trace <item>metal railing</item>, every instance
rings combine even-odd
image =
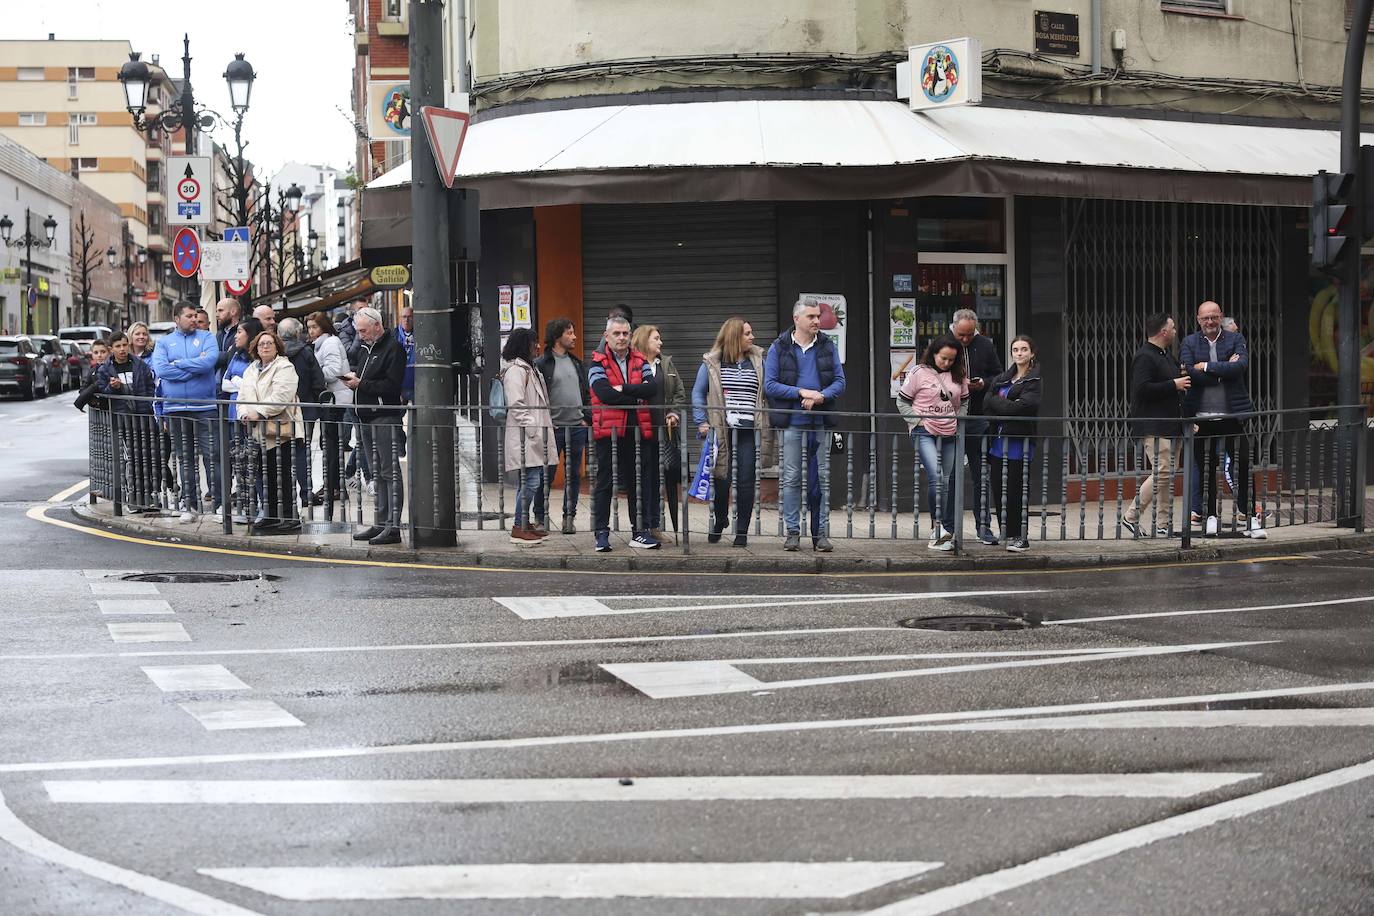
[[[1199,432],[1189,420],[1168,437],[1075,434],[1077,418],[1019,418],[1008,436],[984,417],[924,418],[954,422],[956,430],[920,455],[920,443],[897,414],[829,413],[836,426],[802,432],[770,428],[730,428],[715,449],[719,470],[698,481],[702,447],[690,409],[654,408],[652,437],[632,420],[599,440],[589,427],[555,429],[541,420],[518,429],[518,454],[508,453],[506,421],[495,421],[488,405],[423,410],[443,425],[423,426],[419,408],[358,406],[207,401],[174,404],[113,396],[89,410],[92,493],[111,501],[114,512],[216,514],[227,534],[246,525],[252,533],[326,532],[361,525],[405,530],[412,545],[421,529],[414,504],[417,466],[453,482],[453,532],[509,531],[534,524],[536,541],[566,535],[590,539],[595,530],[673,533],[683,555],[700,543],[764,537],[928,542],[957,554],[985,533],[1047,546],[1056,542],[1180,538],[1184,548],[1203,536],[1264,536],[1271,530],[1322,523],[1363,530],[1365,411],[1328,408],[1275,411],[1209,419]],[[278,413],[286,406],[288,414],[246,422],[229,418],[246,408]],[[427,487],[435,519],[443,516],[438,487]],[[416,439],[441,443],[426,455],[413,452]],[[1139,507],[1147,481],[1154,504]],[[1207,435],[1225,420],[1229,432]]]

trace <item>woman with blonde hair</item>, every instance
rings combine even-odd
[[[772,437],[764,391],[764,351],[755,345],[752,325],[740,317],[731,317],[721,326],[712,349],[705,354],[695,382],[692,398],[698,433],[701,438],[712,436],[715,451],[714,478],[714,520],[707,538],[710,543],[718,543],[728,522],[729,497],[732,480],[736,490],[736,522],[733,546],[746,547],[748,528],[755,504],[756,465],[760,452],[768,454]]]
[[[665,498],[675,533],[678,527],[678,509],[681,479],[681,459],[677,409],[686,405],[685,386],[671,356],[664,353],[660,329],[653,325],[642,325],[635,330],[631,339],[631,349],[642,353],[659,383],[657,395],[649,402],[659,409],[652,412],[660,449],[658,459],[664,474]],[[646,493],[646,513],[653,538],[662,541],[660,506],[656,495],[651,501]]]

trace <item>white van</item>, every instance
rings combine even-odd
[[[109,326],[80,326],[60,329],[58,336],[60,341],[88,342],[98,339],[107,339],[114,333]]]

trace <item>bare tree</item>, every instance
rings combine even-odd
[[[91,281],[92,273],[101,267],[102,253],[96,246],[94,230],[88,225],[85,212],[83,209],[76,227],[77,237],[72,247],[73,270],[78,278],[81,293],[83,324],[89,326],[91,322],[90,307]]]

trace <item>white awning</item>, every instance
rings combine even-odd
[[[494,189],[505,180],[517,180],[528,192],[541,179],[559,179],[543,186],[576,194],[572,177],[679,170],[760,169],[909,169],[914,166],[991,165],[1032,166],[1054,170],[1048,193],[1063,193],[1067,169],[1139,170],[1182,178],[1233,176],[1251,179],[1307,179],[1319,169],[1336,170],[1339,159],[1339,133],[1332,130],[1226,124],[978,106],[915,114],[902,102],[781,99],[622,105],[541,111],[491,117],[471,125],[458,172],[465,186]],[[371,182],[368,187],[394,187],[410,182],[409,161]],[[605,179],[594,183],[588,199],[603,199]],[[866,175],[863,188],[882,183],[879,177]],[[1294,203],[1290,199],[1252,202]]]

